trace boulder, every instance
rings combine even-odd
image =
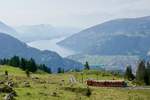
[[[0,84],[4,84],[6,82],[1,80],[0,79]]]
[[[31,87],[29,82],[24,81],[26,82],[24,82],[24,87]]]
[[[6,85],[2,87],[0,87],[0,92],[7,93],[13,92],[13,89],[10,87]]]
[[[10,81],[7,83],[9,87],[13,87],[14,86],[14,82],[12,81]]]
[[[16,92],[11,92],[13,93],[6,94],[6,97],[5,95],[4,100],[14,100],[14,96],[18,96],[16,94]]]

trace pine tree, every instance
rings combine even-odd
[[[89,70],[90,68],[90,67],[87,61],[86,62],[84,66],[85,68],[83,69]]]
[[[124,77],[129,80],[132,81],[135,77],[132,72],[132,67],[131,66],[127,66]]]
[[[141,60],[138,65],[136,73],[136,79],[138,82],[142,82],[145,83],[146,69],[145,65],[145,61],[143,60]]]
[[[1,64],[4,65],[6,64],[7,66],[9,63],[9,59],[4,58],[4,59],[1,60]]]
[[[43,70],[43,71],[48,73],[52,73],[51,68],[48,68],[45,64],[41,64],[41,65],[36,64],[35,60],[31,58],[30,60],[26,60],[25,58],[21,58],[21,59],[17,56],[15,56],[9,59],[7,59],[3,58],[5,59],[0,59],[0,65],[6,65],[4,64],[9,65],[14,67],[18,67],[25,71],[26,70],[27,71],[28,70],[30,72],[36,72],[38,68],[39,69]],[[63,68],[62,70],[61,68],[61,73],[64,72]]]
[[[60,67],[58,67],[57,72],[58,73],[63,73],[65,71]]]
[[[27,61],[23,58],[21,58],[20,64],[20,68],[24,70],[28,69],[27,68]]]
[[[18,56],[15,56],[11,58],[9,62],[9,65],[16,67],[19,67],[20,65],[20,60]]]
[[[48,71],[46,71],[50,74],[52,74],[52,72],[51,68],[46,67],[48,68]]]
[[[51,68],[48,68],[45,64],[41,64],[39,67],[39,69],[43,71],[51,74],[52,73]]]
[[[3,65],[3,61],[4,60],[0,59],[0,65]]]
[[[27,67],[28,70],[32,72],[36,72],[37,70],[37,66],[34,60],[34,59],[31,58],[28,62]]]
[[[147,71],[146,75],[147,77],[145,78],[149,79],[147,81],[147,85],[150,85],[150,62],[147,62],[147,67],[146,71]]]

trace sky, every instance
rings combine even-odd
[[[121,18],[139,17],[144,16],[150,16],[150,0],[0,0],[0,21],[2,21],[12,26],[28,25],[43,24],[50,24],[54,26],[60,26],[77,27],[84,28],[92,26],[112,19]]]

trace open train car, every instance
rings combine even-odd
[[[86,81],[88,86],[92,86],[101,87],[127,87],[127,85],[125,81],[123,80],[88,80]]]

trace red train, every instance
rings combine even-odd
[[[121,80],[87,80],[87,85],[90,86],[103,87],[126,87],[127,85],[125,81]]]

